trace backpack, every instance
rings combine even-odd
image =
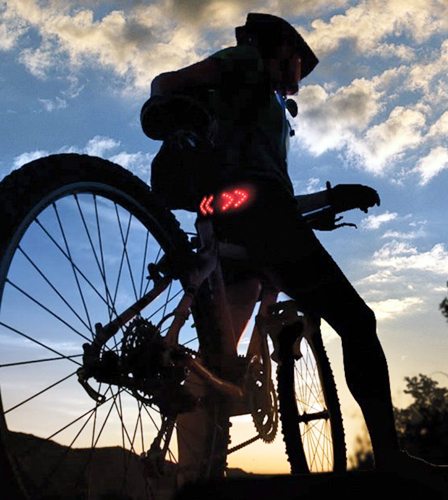
[[[163,141],[161,148],[152,161],[150,182],[152,191],[162,198],[168,209],[183,209],[191,211],[196,211],[201,198],[205,194],[209,194],[214,188],[216,181],[216,155],[211,138],[212,118],[206,109],[198,100],[186,95],[152,96],[144,105],[141,112],[141,122],[144,133],[150,138]]]

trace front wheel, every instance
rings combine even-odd
[[[148,277],[147,265],[167,261],[179,267],[192,249],[174,217],[156,198],[145,183],[124,169],[105,160],[82,155],[66,154],[39,159],[12,173],[0,183],[0,225],[2,232],[0,243],[0,378],[3,407],[2,443],[7,443],[7,452],[31,497],[79,498],[117,494],[134,498],[161,497],[154,489],[169,489],[179,467],[179,441],[187,442],[194,467],[203,469],[214,455],[223,455],[223,449],[216,451],[216,432],[225,426],[214,414],[214,404],[206,408],[208,427],[203,431],[205,445],[200,448],[194,435],[186,437],[184,430],[177,432],[178,422],[161,408],[160,401],[163,395],[164,407],[172,407],[183,390],[182,381],[171,391],[160,391],[157,401],[140,381],[148,381],[152,375],[148,354],[152,339],[163,335],[167,319],[183,295],[182,282],[173,278],[167,288],[141,312],[138,322],[130,322],[104,345],[103,352],[110,359],[109,371],[92,382],[93,388],[104,397],[102,401],[93,401],[77,380],[77,373],[83,362],[83,344],[93,342],[96,323],[108,324],[155,285]],[[207,352],[192,321],[188,320],[180,332],[180,342],[192,349]],[[204,308],[200,299],[193,313],[194,321]],[[152,446],[158,435],[163,438],[159,446]],[[225,438],[218,442],[225,449]],[[153,480],[161,471],[166,475]]]
[[[341,412],[334,379],[328,358],[323,345],[318,323],[306,317],[302,317],[297,323],[284,328],[280,337],[280,360],[277,370],[278,391],[281,423],[287,453],[292,473],[327,472],[338,472],[346,470],[346,450]]]

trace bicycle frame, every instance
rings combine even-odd
[[[201,246],[197,251],[194,263],[188,271],[184,286],[185,292],[172,314],[174,318],[164,339],[167,347],[175,348],[178,344],[179,333],[189,316],[196,292],[204,281],[208,280],[212,292],[215,309],[215,319],[219,331],[224,332],[221,342],[222,354],[228,364],[232,364],[232,359],[237,359],[237,341],[233,329],[231,313],[226,297],[226,291],[219,257],[229,257],[239,260],[244,260],[248,258],[244,248],[234,244],[217,242],[212,222],[209,218],[199,218],[196,224]],[[271,364],[267,339],[267,326],[273,327],[272,317],[270,320],[270,309],[276,303],[279,291],[275,286],[265,286],[262,291],[260,307],[250,339],[246,357],[248,364],[262,362],[266,379],[271,379]],[[123,326],[160,295],[169,285],[171,279],[153,272],[154,287],[141,298],[107,325],[96,324],[96,334],[93,343],[96,353]],[[245,389],[239,385],[223,378],[208,368],[199,357],[186,357],[185,365],[215,391],[232,399],[236,407],[244,405],[246,398]],[[297,311],[289,311],[285,323],[285,314],[282,318],[281,327],[298,321]],[[80,372],[80,382],[90,395],[98,400],[100,396],[90,386]]]

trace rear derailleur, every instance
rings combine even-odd
[[[139,316],[126,327],[122,340],[109,348],[105,345],[100,347],[95,341],[83,345],[83,365],[77,372],[79,382],[91,398],[100,404],[106,402],[106,396],[100,393],[90,385],[89,379],[94,379],[97,383],[117,386],[122,390],[131,394],[138,400],[147,405],[158,407],[162,415],[171,416],[187,411],[191,411],[197,403],[196,399],[185,386],[185,380],[189,374],[184,361],[187,354],[179,347],[167,346],[157,326]],[[97,333],[102,325],[97,325]]]

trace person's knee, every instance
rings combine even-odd
[[[376,332],[376,317],[374,311],[369,307],[365,304],[364,305],[360,310],[358,314],[359,314],[359,321],[363,326],[368,328],[368,329],[373,331]]]
[[[368,339],[373,340],[377,340],[376,329],[377,324],[375,314],[373,310],[365,304],[359,305],[361,306],[351,308],[346,317],[340,330],[340,333],[343,340],[347,340],[353,342],[361,342],[365,343]]]

